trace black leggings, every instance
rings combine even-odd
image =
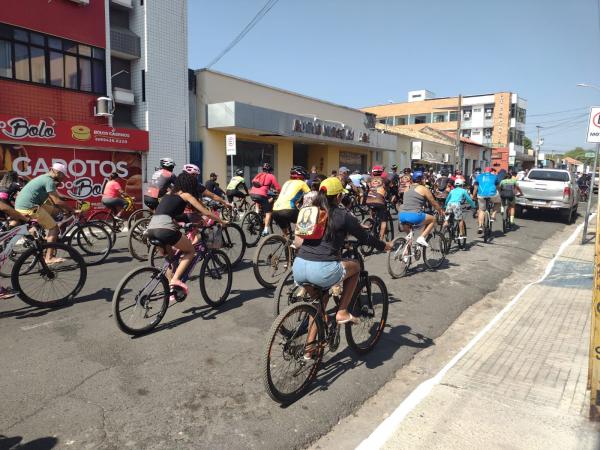
[[[161,228],[154,229],[149,229],[147,232],[147,237],[158,240],[164,244],[172,246],[176,244],[180,240],[182,233],[178,230],[173,230]]]

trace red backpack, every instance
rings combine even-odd
[[[251,183],[253,187],[258,188],[264,186],[264,182],[267,176],[267,173],[263,172],[261,172],[254,177]]]
[[[309,207],[304,207],[299,210],[298,216],[295,229],[295,235],[303,239],[310,240],[318,240],[323,238],[327,227],[328,215],[328,211],[315,206],[307,206]]]

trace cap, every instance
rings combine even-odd
[[[343,166],[339,168],[338,173],[349,173],[350,171],[347,167]]]
[[[57,172],[61,172],[62,174],[66,176],[67,174],[67,168],[64,164],[56,162],[52,165],[52,169]]]
[[[320,190],[325,192],[329,196],[337,195],[341,193],[347,193],[347,190],[345,190],[340,180],[336,177],[329,177],[321,182],[320,186]]]

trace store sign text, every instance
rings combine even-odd
[[[0,120],[0,129],[5,136],[14,139],[36,138],[47,139],[55,138],[56,134],[54,127],[48,124],[45,120],[41,119],[37,124],[31,123],[26,119],[21,117],[16,117],[5,122]]]
[[[345,140],[354,140],[355,134],[353,129],[345,127],[338,127],[322,123],[318,121],[315,121],[295,119],[293,123],[293,131],[296,132],[316,135],[335,138]]]

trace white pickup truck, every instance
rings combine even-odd
[[[526,209],[546,209],[559,210],[562,218],[569,224],[573,222],[576,218],[579,199],[579,190],[576,181],[575,175],[566,170],[548,169],[533,169],[517,184],[524,195],[516,197],[517,208],[517,212],[521,213]]]

